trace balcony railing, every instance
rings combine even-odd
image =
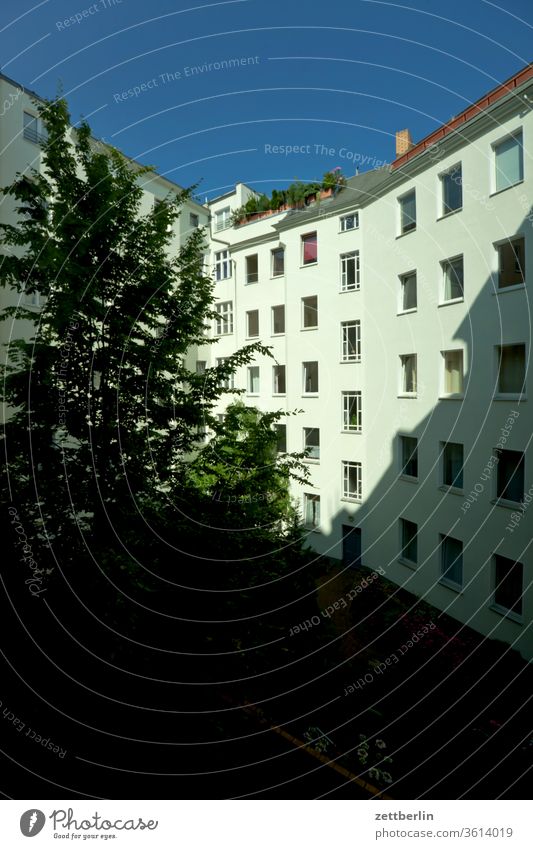
[[[48,137],[46,133],[40,132],[33,126],[25,126],[23,132],[23,137],[33,143],[42,146],[48,141]]]

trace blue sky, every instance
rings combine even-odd
[[[220,195],[240,179],[265,192],[288,184],[292,179],[315,180],[332,167],[341,166],[347,176],[394,158],[394,132],[407,126],[416,141],[533,59],[533,3],[529,0],[506,0],[500,4],[479,0],[409,0],[404,4],[374,0],[334,0],[312,4],[298,0],[233,0],[207,3],[200,0],[95,0],[2,1],[0,13],[2,72],[45,96],[54,96],[60,85],[69,102],[73,122],[86,115],[95,133],[184,186],[201,181],[200,196]],[[232,59],[246,60],[235,68],[222,65]],[[276,152],[276,148],[299,147],[298,152]]]

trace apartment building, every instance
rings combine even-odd
[[[301,210],[286,210],[232,227],[230,215],[242,203],[243,187],[210,203],[214,236],[211,255],[219,316],[212,330],[219,342],[197,355],[202,362],[219,360],[253,339],[272,346],[273,360],[263,356],[236,374],[235,385],[246,390],[245,402],[267,410],[304,411],[287,419],[280,433],[280,450],[307,450],[311,485],[293,487],[312,545],[319,552],[341,560],[385,569],[388,578],[487,636],[508,642],[528,659],[533,658],[533,575],[532,518],[527,511],[533,496],[533,476],[530,349],[531,323],[528,292],[533,268],[533,145],[533,66],[529,66],[414,146],[405,130],[397,135],[397,157],[391,167],[354,176],[338,192]]]
[[[350,177],[345,185],[301,209],[258,215],[235,226],[231,215],[259,193],[243,183],[204,206],[189,201],[175,229],[176,247],[194,226],[207,226],[208,259],[214,278],[217,316],[211,332],[217,341],[191,352],[189,362],[200,372],[252,341],[271,346],[272,357],[262,356],[236,372],[233,385],[244,390],[244,403],[266,410],[303,411],[279,427],[279,451],[308,451],[309,486],[293,485],[312,548],[344,563],[384,569],[389,579],[487,636],[505,641],[529,659],[533,659],[532,518],[533,478],[529,294],[533,269],[533,115],[533,65],[527,67],[416,145],[405,130],[397,135],[397,156],[391,166]],[[40,162],[42,134],[32,93],[0,74],[0,99],[4,112],[0,128],[0,183],[8,184],[16,173]],[[180,188],[156,174],[144,185],[146,209]],[[0,215],[9,218],[13,212],[4,199]],[[227,397],[216,411],[223,416]]]

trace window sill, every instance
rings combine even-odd
[[[462,587],[454,582],[443,577],[441,577],[438,582],[440,585],[445,587],[457,593],[458,594],[462,594]]]
[[[313,465],[318,465],[320,464],[320,460],[316,458],[311,458],[305,457],[307,458],[303,458],[303,462]]]
[[[515,187],[523,184],[524,180],[522,179],[513,184],[500,189],[498,189],[494,191],[489,194],[489,197],[494,197],[503,193]]]
[[[342,294],[360,291],[360,286],[356,286],[351,288],[341,289],[340,288],[339,293]]]
[[[419,478],[403,474],[399,474],[399,480],[400,480],[414,484],[418,484],[419,482]]]
[[[518,401],[520,402],[527,401],[527,395],[520,393],[498,393],[493,396],[493,401]]]
[[[396,398],[403,399],[417,399],[417,393],[411,393],[405,392],[407,393],[399,393]]]
[[[272,280],[275,280],[282,279],[285,277],[285,273],[281,274],[275,275],[273,275],[268,279]]]
[[[444,301],[438,303],[438,308],[444,307],[464,302],[464,295],[463,297],[457,298],[452,299]]]
[[[301,332],[317,330],[318,329],[318,325],[313,326],[299,328]]]
[[[453,400],[460,401],[464,400],[464,394],[462,393],[453,393],[451,394],[442,394],[438,396],[438,400]]]
[[[362,429],[356,430],[358,429],[341,429],[341,433],[344,434],[352,434],[361,435],[362,433]]]
[[[273,338],[281,337],[285,336],[285,332],[281,332],[279,333],[272,333],[271,336]]]
[[[454,495],[464,496],[464,489],[456,487],[443,484],[438,487],[440,491]]]
[[[317,398],[319,397],[319,393],[317,392],[311,392],[309,393],[302,393],[302,398]]]
[[[413,570],[417,570],[417,564],[413,562],[402,557],[400,557],[397,562]]]
[[[404,310],[401,310],[397,312],[397,316],[406,315],[407,315],[418,312],[417,307],[408,309]]]
[[[252,393],[248,392],[246,393],[247,397],[260,397],[260,393]]]
[[[272,397],[278,398],[279,397],[286,397],[286,392],[282,393],[274,393],[273,392]]]
[[[322,533],[322,532],[319,527],[313,526],[308,525],[304,524],[304,529],[310,532],[317,533]]]
[[[245,339],[246,341],[251,340],[256,340],[260,338],[259,334],[251,336],[250,335],[246,336]]]
[[[499,287],[490,294],[495,295],[499,295],[504,294],[508,292],[519,291],[525,290],[526,288],[525,281],[524,283],[514,284],[509,286]]]
[[[514,501],[500,498],[493,498],[490,503],[496,506],[511,510],[516,510],[522,506],[521,502]]]
[[[514,612],[495,603],[492,603],[489,607],[489,609],[498,614],[504,618],[508,619],[518,624],[522,625],[524,620],[522,615],[514,613]]]
[[[307,264],[301,264],[300,267],[301,269],[311,267],[315,267],[318,265],[318,261],[314,261],[316,262],[305,263]]]
[[[344,502],[361,504],[362,502],[362,498],[359,498],[347,496],[341,496],[340,501]]]
[[[340,229],[338,232],[338,234],[348,233],[356,231],[360,228],[358,227],[354,227],[350,228],[345,228],[344,230]]]
[[[398,239],[402,238],[411,234],[412,233],[416,232],[416,225],[415,227],[408,230],[397,235],[395,238]]]
[[[260,282],[257,280],[254,281],[245,281],[245,286],[256,285]]]
[[[448,218],[462,211],[463,207],[462,206],[456,209],[452,210],[451,210],[437,217],[436,222],[440,221]]]
[[[357,358],[359,359],[341,359],[338,364],[350,364],[359,363],[361,362],[361,358]]]

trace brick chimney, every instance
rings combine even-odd
[[[414,146],[411,137],[410,131],[408,129],[404,129],[396,132],[396,157],[400,157]]]

